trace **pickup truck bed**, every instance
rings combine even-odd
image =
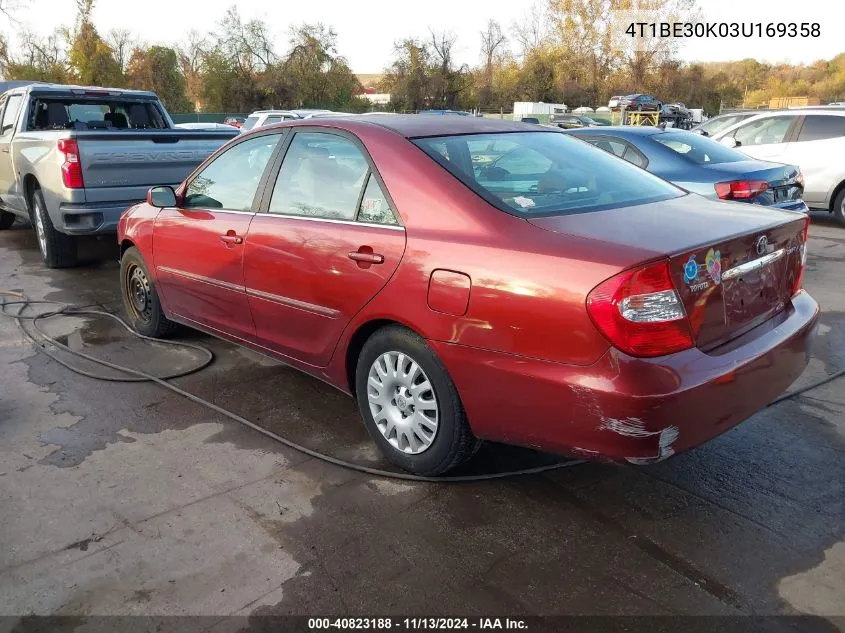
[[[9,90],[0,99],[0,228],[9,228],[16,217],[30,219],[37,230],[42,257],[48,267],[72,266],[76,260],[75,236],[114,233],[120,216],[126,208],[144,199],[151,185],[178,185],[207,157],[237,134],[237,130],[178,130],[154,93],[111,89],[34,84]]]

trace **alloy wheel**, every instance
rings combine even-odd
[[[431,383],[420,365],[407,354],[396,351],[382,353],[373,363],[368,374],[367,386],[368,404],[376,426],[387,441],[396,449],[407,454],[419,454],[430,448],[437,434],[439,418],[438,402]]]

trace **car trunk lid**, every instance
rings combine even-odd
[[[749,330],[776,314],[788,304],[801,271],[806,215],[760,208],[752,205],[711,202],[697,196],[689,195],[657,203],[592,212],[529,219],[531,223],[543,229],[619,245],[635,245],[653,254],[653,259],[668,258],[672,277],[687,314],[697,347],[709,350]]]

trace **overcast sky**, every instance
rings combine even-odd
[[[489,18],[497,19],[506,28],[523,16],[532,0],[367,0],[265,1],[250,0],[237,3],[243,19],[259,18],[266,21],[278,38],[278,51],[286,51],[288,27],[292,24],[321,21],[334,27],[338,34],[339,51],[348,58],[353,71],[361,73],[375,73],[384,70],[395,40],[407,36],[427,37],[428,29],[452,31],[458,38],[458,61],[474,64],[479,61],[479,32]],[[807,63],[822,58],[828,59],[845,50],[843,31],[845,4],[842,0],[698,0],[704,19],[711,22],[736,21],[767,22],[819,22],[822,37],[787,40],[772,38],[754,39],[688,40],[680,50],[684,59],[700,61],[722,61],[752,57],[769,62]],[[96,0],[94,18],[96,26],[103,34],[112,28],[127,28],[145,43],[175,43],[191,28],[204,32],[212,29],[234,0]],[[76,3],[72,0],[13,0],[18,4],[17,18],[24,27],[44,35],[60,25],[73,23]],[[8,35],[11,26],[3,18],[1,30]]]

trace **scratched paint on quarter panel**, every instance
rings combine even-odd
[[[428,305],[434,311],[457,316],[465,315],[469,303],[471,288],[471,279],[467,274],[439,269],[432,272],[429,284],[428,297]]]

